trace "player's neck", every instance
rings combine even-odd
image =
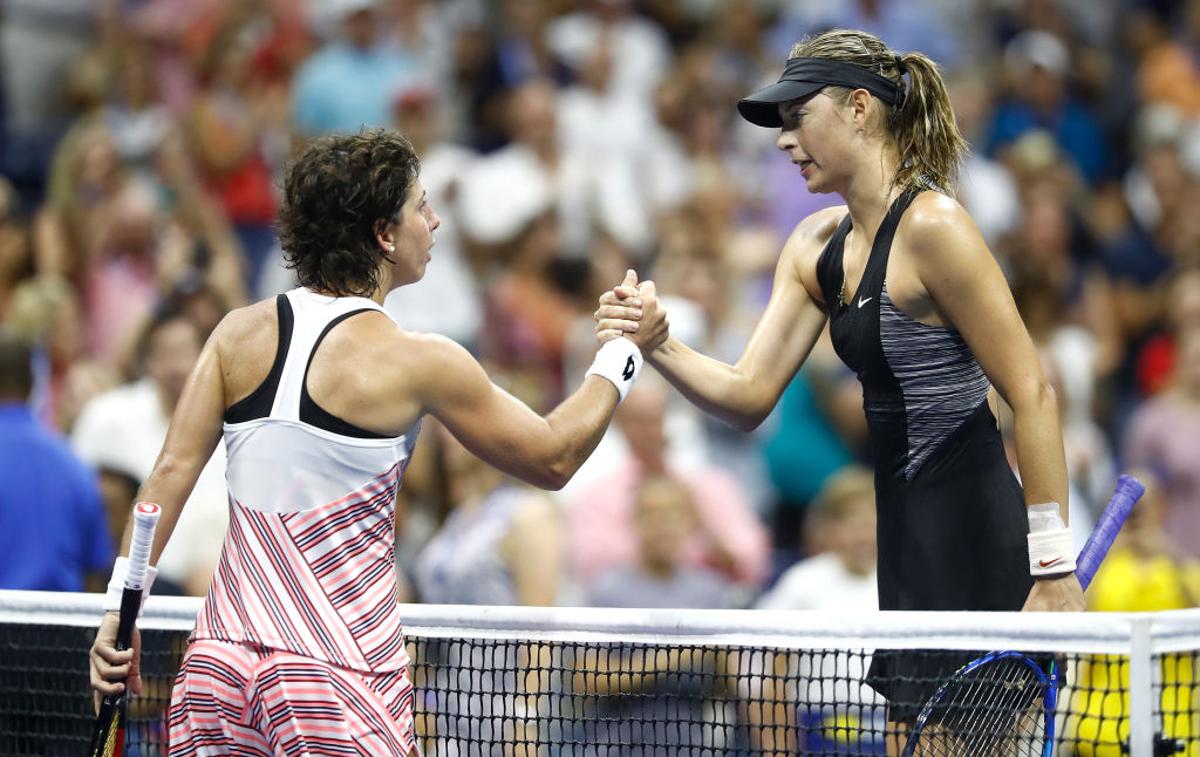
[[[391,265],[387,264],[380,267],[377,278],[377,286],[370,292],[364,296],[382,306],[386,297],[388,292],[392,289],[392,283],[393,279]]]
[[[855,228],[872,236],[879,227],[891,204],[899,193],[893,184],[899,162],[893,145],[880,145],[876,148],[867,150],[845,189],[839,193],[845,201]]]

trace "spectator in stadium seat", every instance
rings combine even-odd
[[[707,699],[717,693],[725,653],[684,647],[653,650],[615,647],[610,653],[577,655],[571,662],[571,695],[597,699],[598,721],[573,736],[602,754],[605,744],[640,744],[639,754],[656,757],[694,753],[707,744],[704,725]],[[639,551],[635,564],[615,567],[597,577],[584,596],[589,606],[606,607],[727,609],[741,604],[735,585],[722,575],[706,567],[685,564],[682,551],[696,516],[692,492],[684,482],[668,475],[654,474],[641,478],[634,496],[633,517]]]
[[[0,318],[5,317],[15,289],[18,283],[33,273],[32,250],[27,223],[20,217],[19,199],[11,183],[0,176]]]
[[[617,413],[617,425],[628,447],[622,458],[613,462],[607,473],[592,480],[570,493],[566,507],[569,551],[575,576],[584,591],[597,576],[615,568],[632,568],[637,562],[640,548],[635,514],[637,492],[646,478],[669,476],[685,482],[692,495],[694,512],[693,525],[680,548],[680,561],[685,566],[709,568],[746,587],[758,587],[765,578],[768,567],[768,537],[736,480],[724,469],[708,464],[677,465],[670,457],[665,415],[670,396],[664,383],[646,375]]]
[[[414,568],[416,587],[423,602],[443,604],[526,605],[550,606],[558,604],[564,561],[561,519],[554,502],[543,494],[509,478],[477,458],[440,425],[430,428],[440,451],[453,509],[417,558]]]
[[[0,589],[56,591],[81,591],[85,588],[98,589],[113,555],[113,546],[95,477],[71,451],[66,441],[44,427],[34,416],[28,404],[33,385],[32,352],[28,344],[8,330],[0,331],[0,555]]]
[[[470,266],[455,208],[462,176],[479,159],[474,151],[444,139],[443,96],[429,82],[420,82],[404,88],[394,96],[393,109],[397,129],[409,138],[422,161],[422,180],[429,202],[439,208],[442,221],[438,234],[438,263],[427,270],[425,278],[413,285],[391,293],[385,302],[385,309],[406,328],[417,331],[443,334],[472,349],[477,346],[482,326],[482,306],[481,287]]]
[[[1032,129],[1044,129],[1052,134],[1056,143],[1071,159],[1075,168],[1092,184],[1109,177],[1111,167],[1109,163],[1110,150],[1096,118],[1069,91],[1067,77],[1071,63],[1069,50],[1058,37],[1048,31],[1032,30],[1023,32],[1011,41],[1005,50],[1005,64],[1011,80],[1011,96],[1000,103],[994,112],[986,152],[991,155],[998,155]]]
[[[552,20],[545,31],[545,40],[551,50],[572,66],[578,66],[583,58],[593,53],[604,36],[612,39],[614,68],[612,74],[614,90],[621,96],[648,99],[668,68],[670,61],[670,44],[660,26],[634,11],[631,0],[585,0],[573,10]]]
[[[338,9],[341,26],[338,38],[331,40],[300,67],[294,82],[292,112],[296,128],[302,135],[311,136],[334,132],[353,133],[364,127],[385,127],[391,123],[389,94],[395,92],[416,73],[417,62],[392,46],[384,45],[379,38],[380,17],[377,0],[339,0],[333,4]]]
[[[254,77],[252,42],[240,28],[230,27],[218,32],[205,52],[199,71],[206,87],[196,97],[184,123],[189,145],[203,179],[228,218],[246,255],[247,269],[245,273],[247,288],[257,292],[261,272],[270,260],[278,257],[272,226],[276,208],[271,165],[267,157],[267,146],[272,138],[283,139],[286,104],[279,102],[282,92],[269,88]]]
[[[72,393],[67,389],[73,385],[73,377],[80,372],[95,368],[107,376],[101,378],[99,385],[105,389],[116,381],[111,371],[97,363],[84,359],[83,328],[79,299],[67,280],[55,275],[29,277],[17,286],[5,319],[6,324],[33,346],[35,353],[35,388],[32,402],[35,412],[45,422],[65,432],[69,430],[78,411],[78,404],[73,402]]]
[[[805,535],[812,556],[790,567],[754,606],[763,610],[873,611],[878,609],[876,566],[877,549],[874,478],[870,469],[851,464],[832,476],[819,493],[808,513]],[[804,754],[839,753],[851,739],[852,748],[866,754],[877,753],[883,725],[877,718],[881,701],[862,681],[870,660],[869,655],[851,654],[832,656],[772,652],[759,661],[750,656],[738,663],[751,669],[757,665],[776,674],[761,679],[763,701],[796,700],[799,706],[789,709],[782,724],[777,709],[748,703],[747,714],[754,726],[750,732],[765,748],[781,735],[779,727],[787,725],[785,740],[800,737]],[[807,682],[789,694],[788,679]]]
[[[1170,541],[1185,554],[1200,558],[1200,444],[1196,444],[1200,436],[1200,323],[1180,324],[1176,337],[1175,375],[1171,388],[1141,405],[1133,417],[1124,447],[1124,457],[1129,463],[1151,467],[1159,472],[1163,482],[1166,532]]]
[[[119,536],[124,529],[130,502],[153,468],[187,378],[199,357],[204,336],[173,302],[166,303],[144,324],[136,352],[140,378],[96,397],[83,407],[72,434],[72,443],[77,453],[97,471],[108,499],[106,503],[113,530]],[[220,443],[203,471],[177,526],[189,535],[187,539],[173,540],[158,563],[162,583],[155,586],[158,593],[205,594],[215,567],[228,520],[225,484],[225,446]]]
[[[1116,542],[1096,575],[1087,595],[1089,610],[1104,612],[1145,612],[1200,607],[1200,560],[1182,551],[1172,538],[1167,496],[1169,489],[1160,475],[1146,468],[1135,468],[1130,472],[1146,486],[1146,492],[1131,513]]]
[[[875,492],[872,472],[860,466],[853,465],[844,468],[829,479],[815,500],[807,516],[806,535],[812,556],[792,566],[779,579],[755,604],[758,609],[825,610],[829,609],[878,610],[876,582]]]
[[[637,555],[634,564],[615,566],[597,575],[586,592],[587,605],[603,607],[711,608],[718,609],[735,607],[738,603],[734,583],[709,567],[684,563],[683,548],[695,528],[697,515],[693,492],[684,482],[668,475],[650,474],[641,478],[634,493],[632,519],[637,541]]]

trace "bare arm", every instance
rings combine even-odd
[[[757,427],[770,413],[821,333],[827,317],[805,286],[803,277],[809,267],[815,270],[815,260],[833,228],[834,213],[823,211],[807,218],[795,230],[785,246],[776,269],[772,296],[737,364],[729,365],[697,352],[671,336],[659,344],[646,342],[662,329],[660,322],[665,321],[652,292],[642,291],[643,309],[638,332],[629,336],[642,346],[648,360],[695,405],[737,428],[748,431]],[[633,317],[611,291],[601,299],[601,308],[597,311],[598,331],[619,327],[618,319]]]
[[[424,411],[438,418],[465,447],[482,460],[511,475],[541,488],[560,489],[594,450],[610,422],[618,400],[616,388],[608,380],[595,376],[587,377],[579,389],[545,417],[540,416],[519,400],[493,383],[479,364],[464,348],[450,340],[437,336],[420,335],[413,337],[419,346],[411,352],[418,375],[416,393]]]
[[[1054,392],[1042,370],[1037,352],[1018,312],[1005,278],[970,217],[955,201],[943,196],[927,192],[913,205],[907,236],[918,276],[943,315],[960,332],[994,386],[1013,409],[1018,462],[1027,504],[1057,502],[1065,522],[1068,516],[1068,482],[1059,415]],[[1025,609],[1052,610],[1083,609],[1082,592],[1072,575],[1036,581]]]
[[[1058,501],[1066,518],[1068,483],[1056,397],[1042,369],[1036,350],[1019,314],[1003,274],[968,214],[952,199],[928,193],[911,213],[909,243],[919,278],[946,319],[960,332],[994,386],[1014,411],[1018,462],[1028,504]]]
[[[174,528],[184,504],[220,438],[224,407],[224,385],[217,345],[219,327],[206,345],[186,384],[176,408],[163,448],[150,475],[138,493],[138,501],[151,501],[160,505],[161,513],[150,556],[150,564],[156,564]],[[127,675],[132,692],[139,693],[142,687],[139,670],[140,641],[135,632],[133,648],[118,652],[115,647],[117,613],[111,611],[105,615],[90,654],[91,682],[97,696],[120,692]],[[127,555],[132,532],[132,518],[123,536],[120,552]]]
[[[171,535],[185,502],[190,495],[200,474],[220,440],[225,403],[220,360],[216,343],[220,332],[219,327],[205,347],[184,388],[174,414],[162,449],[151,473],[138,493],[138,500],[156,502],[162,509],[151,553],[151,563],[156,564]],[[127,552],[131,531],[128,527],[122,541],[122,552]]]

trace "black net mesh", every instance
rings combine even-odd
[[[603,642],[451,639],[410,636],[415,718],[423,755],[883,755],[891,738],[897,754],[908,740],[889,728],[889,718],[914,721],[928,699],[971,652],[805,650]],[[80,755],[86,752],[92,719],[86,657],[94,630],[64,625],[0,623],[0,755]],[[1055,713],[1057,756],[1118,757],[1129,730],[1128,660],[1112,656],[1069,655],[1056,658],[1067,668]],[[126,755],[166,755],[166,715],[174,674],[185,648],[186,632],[143,630],[143,695],[131,701]],[[1189,757],[1200,757],[1196,653],[1155,657],[1154,695],[1161,753],[1175,744]],[[1040,709],[1028,706],[1032,688],[1011,696],[1011,714],[981,720],[1025,751],[994,749],[980,754],[1040,754],[1040,728],[1029,729],[1024,707],[1041,719]],[[944,708],[931,722],[954,730],[969,726],[975,700],[958,710]],[[872,685],[891,693],[890,705]],[[924,754],[972,754],[930,750]]]

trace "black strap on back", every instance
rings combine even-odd
[[[362,308],[342,314],[330,321],[318,337],[308,358],[301,387],[299,417],[302,422],[343,436],[371,439],[386,439],[391,437],[385,434],[380,434],[360,427],[336,416],[321,408],[310,395],[307,388],[307,378],[312,361],[319,346],[331,330],[337,325],[348,318],[364,312],[375,312],[375,308]]]
[[[267,417],[269,416],[277,393],[293,332],[294,316],[290,303],[285,294],[279,294],[276,299],[278,319],[278,341],[276,355],[269,373],[262,383],[250,394],[232,405],[225,411],[224,418],[225,423],[240,423]]]

